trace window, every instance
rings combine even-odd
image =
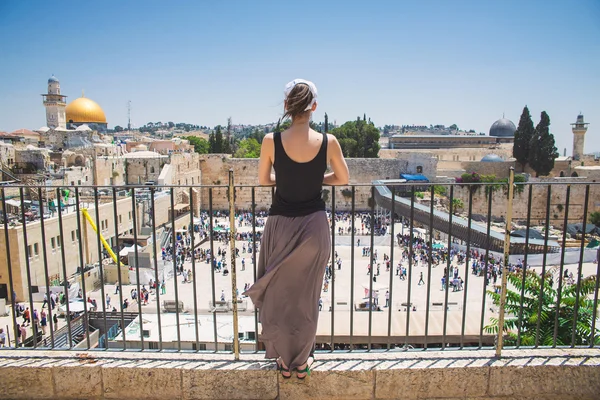
[[[86,183],[88,181],[88,177],[86,174],[85,179]]]
[[[28,245],[27,250],[27,257],[31,258],[32,256],[32,245]]]
[[[101,230],[104,230],[104,221],[101,221]]]
[[[194,185],[194,177],[192,177],[191,180],[192,185]]]
[[[51,247],[54,251],[56,248],[56,240],[53,236],[51,239]]]
[[[150,173],[154,174],[155,173],[155,169],[153,165],[150,169]]]
[[[75,242],[75,231],[71,231],[71,234],[72,242]]]
[[[34,249],[34,254],[35,256],[39,256],[39,247],[38,243],[34,243],[33,247]]]
[[[122,215],[119,215],[118,218],[119,224],[123,223],[122,222]]]
[[[56,237],[57,245],[58,248],[62,247],[61,246],[60,235]]]
[[[423,171],[423,167],[421,166],[417,166],[416,170],[418,174],[419,173],[422,173]]]
[[[131,221],[132,219],[132,215],[130,210],[128,213],[129,220]]]
[[[109,226],[108,219],[105,219],[105,228],[107,231]]]

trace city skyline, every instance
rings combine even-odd
[[[517,125],[523,106],[528,105],[535,125],[542,110],[548,112],[559,153],[570,155],[572,147],[571,125],[581,111],[589,124],[585,152],[600,151],[598,141],[591,140],[599,131],[600,79],[600,3],[582,0],[566,4],[547,4],[541,1],[483,4],[471,1],[412,4],[386,2],[366,6],[357,2],[306,3],[302,10],[286,4],[230,2],[219,4],[189,4],[166,7],[162,2],[105,2],[101,4],[4,2],[0,6],[0,51],[7,56],[0,67],[0,130],[36,129],[46,124],[40,94],[45,92],[47,79],[55,73],[69,102],[79,97],[82,90],[105,110],[109,127],[127,126],[127,102],[132,101],[132,126],[159,121],[184,122],[207,126],[225,125],[230,115],[235,124],[257,125],[276,121],[282,114],[284,84],[297,77],[313,80],[319,89],[319,105],[313,120],[322,122],[324,113],[339,124],[366,113],[378,127],[387,124],[405,125],[456,124],[461,128],[488,133],[490,125],[504,114]],[[47,20],[56,23],[57,34],[49,34]]]

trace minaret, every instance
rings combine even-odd
[[[66,114],[65,110],[66,106],[66,96],[60,94],[60,84],[57,78],[53,74],[48,80],[48,94],[42,94],[43,98],[43,103],[46,109],[46,125],[50,128],[58,128],[56,127],[66,128]]]
[[[589,123],[584,123],[584,116],[579,113],[576,123],[572,123],[573,141],[573,151],[572,156],[573,160],[581,160],[584,154],[584,137],[587,130],[587,126]]]

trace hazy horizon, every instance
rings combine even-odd
[[[335,1],[323,3],[306,0],[301,7],[286,3],[230,1],[219,2],[168,3],[157,1],[52,2],[7,0],[0,3],[0,54],[4,55],[0,75],[0,130],[9,132],[19,128],[36,129],[46,124],[41,95],[47,91],[47,79],[53,74],[60,80],[62,92],[71,101],[81,96],[82,89],[105,110],[109,127],[127,126],[127,102],[132,101],[132,125],[136,128],[148,122],[184,122],[206,126],[225,125],[231,115],[234,124],[256,125],[274,122],[282,115],[283,87],[292,78],[312,79],[319,89],[319,105],[313,119],[319,123],[327,111],[330,122],[341,124],[365,113],[377,125],[457,125],[462,129],[488,133],[492,123],[504,115],[517,125],[523,106],[528,105],[536,125],[542,110],[549,114],[559,153],[572,154],[571,125],[581,111],[590,124],[586,139],[585,153],[600,151],[600,115],[600,1],[579,0],[549,4],[540,0],[491,2],[466,1],[380,2]]]

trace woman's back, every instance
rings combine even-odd
[[[299,132],[291,129],[281,133],[275,133],[273,137],[274,143],[274,161],[273,165],[276,173],[276,190],[270,213],[272,215],[281,215],[293,217],[307,215],[313,212],[325,210],[325,204],[321,197],[323,177],[327,167],[327,135],[310,130],[306,132]]]

